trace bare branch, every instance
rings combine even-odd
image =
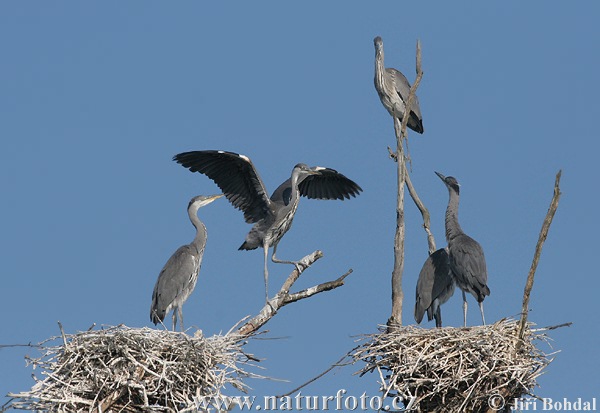
[[[429,255],[436,251],[436,247],[435,240],[430,228],[430,215],[428,210],[424,204],[419,197],[413,185],[409,174],[407,170],[405,174],[406,180],[406,185],[409,191],[409,193],[415,204],[421,213],[423,220],[423,227],[427,235],[428,249]]]
[[[562,171],[560,169],[555,178],[554,193],[546,216],[542,226],[536,247],[533,260],[527,279],[524,291],[519,333],[519,341],[518,346],[523,339],[526,323],[527,323],[528,307],[530,296],[534,281],[534,277],[540,257],[543,245],[547,237],[553,218],[558,207],[559,198],[561,194],[559,185]]]
[[[286,305],[312,296],[319,293],[337,288],[344,284],[344,280],[352,271],[352,269],[335,280],[320,284],[296,293],[289,294],[289,292],[293,285],[304,271],[324,255],[321,251],[316,251],[300,260],[301,271],[294,269],[282,286],[280,290],[261,310],[257,315],[245,323],[238,329],[236,334],[240,335],[242,339],[248,337],[254,333],[271,319],[277,312],[282,307]]]
[[[397,144],[395,156],[395,160],[397,163],[397,186],[396,229],[394,243],[394,265],[392,273],[392,313],[387,323],[389,326],[402,324],[402,308],[403,300],[402,277],[404,262],[404,246],[405,234],[404,211],[404,188],[407,176],[406,159],[403,147],[404,141],[407,140],[407,125],[416,91],[419,85],[423,75],[421,68],[421,51],[420,42],[417,40],[416,61],[416,66],[417,76],[411,88],[407,99],[406,106],[401,124],[394,116],[394,126]]]
[[[319,293],[337,288],[344,285],[344,280],[347,276],[353,272],[351,268],[349,271],[348,271],[337,279],[333,281],[326,282],[303,290],[292,294],[288,294],[285,298],[283,305],[287,305],[288,304],[299,300],[304,299]]]

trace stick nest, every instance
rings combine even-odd
[[[352,354],[354,361],[361,361],[367,364],[356,374],[378,371],[385,397],[402,397],[405,403],[414,398],[413,409],[424,412],[486,412],[490,408],[500,408],[499,402],[513,400],[531,391],[537,384],[536,379],[541,375],[543,370],[552,360],[533,344],[537,340],[548,342],[549,338],[541,332],[546,329],[532,330],[527,326],[523,341],[518,345],[518,322],[514,320],[502,320],[492,325],[463,328],[446,328],[425,329],[414,326],[401,326],[366,337],[367,342],[359,346]]]
[[[244,392],[248,389],[241,380],[251,375],[241,368],[248,365],[249,359],[242,351],[240,337],[235,335],[218,335],[206,338],[201,335],[194,338],[182,333],[144,328],[131,328],[119,326],[54,337],[40,344],[42,356],[38,358],[27,358],[27,364],[42,370],[43,379],[33,378],[37,381],[30,391],[8,395],[14,398],[9,407],[27,410],[58,411],[64,412],[81,411],[99,412],[114,411],[130,412],[149,411],[197,411],[197,398],[203,396],[219,396],[226,384]],[[49,346],[53,341],[60,341],[59,345]]]

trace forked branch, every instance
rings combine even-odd
[[[294,269],[286,280],[277,294],[271,299],[265,305],[257,315],[244,323],[236,332],[242,339],[253,334],[270,320],[278,311],[278,310],[286,305],[312,296],[319,293],[337,288],[344,284],[344,280],[352,271],[351,269],[347,272],[335,280],[323,283],[295,293],[290,293],[290,290],[301,274],[317,260],[323,257],[323,253],[318,250],[306,256],[299,262],[301,270]]]
[[[413,101],[415,100],[416,92],[423,75],[421,68],[421,51],[420,42],[417,40],[416,63],[416,68],[417,76],[411,88],[407,99],[406,106],[401,124],[394,116],[394,126],[396,138],[396,151],[393,156],[397,163],[397,184],[396,229],[394,243],[394,265],[392,273],[392,313],[387,323],[389,326],[402,324],[402,306],[403,300],[402,277],[404,262],[404,249],[405,233],[404,210],[404,187],[407,175],[406,160],[404,153],[403,146],[407,136],[407,125],[411,110]]]

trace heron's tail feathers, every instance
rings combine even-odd
[[[237,249],[240,250],[252,250],[257,249],[259,245],[252,244],[247,241],[246,241]]]
[[[156,309],[153,304],[151,309],[150,316],[151,321],[155,324],[162,323],[164,320],[166,313],[165,311],[160,309]]]
[[[423,134],[424,131],[422,119],[419,119],[415,113],[411,111],[410,117],[409,118],[408,125],[411,129],[420,134]]]
[[[488,286],[487,285],[483,285],[483,286],[478,293],[477,300],[479,302],[483,302],[485,298],[485,297],[490,295],[490,290]]]

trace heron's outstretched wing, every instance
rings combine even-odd
[[[298,185],[300,194],[309,198],[316,199],[342,200],[357,196],[363,190],[360,186],[342,174],[333,169],[321,167],[314,167],[313,170],[318,172],[318,174],[308,176]]]
[[[179,304],[187,298],[195,286],[199,269],[202,252],[200,252],[200,256],[195,255],[193,250],[188,244],[179,248],[169,259],[161,271],[154,288],[150,313],[151,321],[156,324],[160,321],[163,321],[165,316],[174,306]]]
[[[419,275],[416,290],[416,297],[414,318],[416,322],[420,323],[425,312],[428,311],[428,320],[432,319],[436,309],[430,308],[435,299],[438,299],[440,305],[444,303],[453,295],[455,287],[450,268],[449,256],[446,249],[442,248],[437,250],[428,257],[423,266]]]
[[[411,86],[406,77],[399,71],[393,68],[386,68],[386,71],[390,76],[394,83],[396,91],[405,105],[406,105],[410,91]],[[421,114],[418,97],[415,94],[411,108],[411,112],[409,118],[408,126],[412,129],[419,133],[423,133],[422,115]]]
[[[270,212],[270,201],[263,182],[250,159],[243,155],[231,152],[211,150],[203,151],[194,151],[181,153],[174,156],[173,160],[179,163],[193,172],[199,172],[207,176],[216,183],[233,206],[243,211],[246,223],[254,223],[266,217]]]
[[[481,302],[490,291],[487,285],[487,272],[485,259],[483,250],[478,242],[464,234],[455,239],[452,244],[451,255],[451,267],[456,276],[461,278],[463,282],[467,282],[477,300]]]

